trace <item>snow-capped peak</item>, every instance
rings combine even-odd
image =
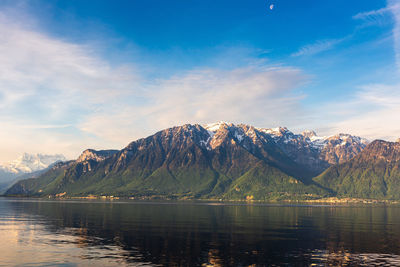
[[[0,164],[0,169],[16,174],[24,173],[28,173],[44,169],[50,165],[58,161],[64,161],[67,159],[63,155],[59,154],[54,155],[36,154],[31,154],[25,153],[17,159],[9,162],[5,164]]]
[[[212,132],[215,132],[219,130],[221,126],[233,126],[233,124],[232,123],[228,123],[224,121],[219,121],[219,122],[207,124],[204,127],[205,129]]]

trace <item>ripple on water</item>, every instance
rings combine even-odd
[[[400,266],[400,255],[388,254],[366,253],[352,253],[339,251],[337,252],[331,252],[324,250],[319,250],[317,249],[305,254],[310,257],[311,262],[310,266]]]

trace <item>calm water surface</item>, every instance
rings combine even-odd
[[[250,266],[393,266],[400,265],[400,207],[334,206],[246,205],[201,203],[146,202],[56,201],[5,199],[0,197],[0,266]]]

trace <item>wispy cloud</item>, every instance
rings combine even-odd
[[[386,15],[390,14],[391,10],[391,9],[390,5],[389,7],[380,8],[380,9],[362,12],[359,13],[353,16],[353,19],[360,20],[364,20],[368,21],[372,23],[381,23],[381,21]]]
[[[302,56],[309,56],[333,49],[334,47],[344,41],[347,38],[342,38],[340,39],[320,40],[312,44],[306,45],[302,47],[296,52],[291,55],[295,57]]]
[[[398,70],[400,73],[400,3],[394,0],[389,0],[389,4],[390,10],[394,19],[393,37],[394,41],[394,48],[396,56],[396,61]]]
[[[332,113],[343,112],[337,118],[341,117],[341,120],[333,124],[333,130],[338,130],[350,132],[372,139],[380,139],[395,140],[400,137],[400,127],[398,114],[400,114],[400,84],[389,85],[381,84],[372,84],[362,88],[351,100],[337,105],[332,105],[330,108]]]
[[[396,59],[396,63],[399,71],[400,71],[400,3],[396,0],[387,0],[387,6],[379,9],[359,13],[352,17],[355,19],[364,21],[363,27],[374,25],[385,25],[389,23],[393,23],[393,28],[392,32],[394,44],[394,50]]]

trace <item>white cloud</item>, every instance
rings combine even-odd
[[[81,96],[75,101],[84,102],[93,104],[100,103],[130,92],[138,82],[134,72],[125,65],[118,68],[113,68],[106,62],[95,55],[90,46],[79,45],[59,40],[38,32],[25,29],[2,18],[0,22],[0,52],[2,56],[0,60],[0,83],[2,95],[2,107],[14,106],[21,99],[46,93],[46,105],[51,106],[62,103],[65,98],[76,97],[77,93]]]
[[[347,38],[343,38],[339,39],[321,40],[320,40],[312,44],[306,45],[302,47],[296,52],[291,55],[293,56],[309,56],[317,54],[332,49],[337,45],[345,40]]]
[[[273,115],[278,116],[280,112],[290,111],[302,96],[293,95],[293,89],[300,86],[304,81],[304,77],[299,70],[288,68],[252,68],[241,68],[229,71],[225,71],[209,69],[197,71],[192,71],[182,76],[174,77],[160,83],[161,90],[153,91],[152,97],[160,115],[157,120],[161,124],[171,124],[171,117],[178,117],[181,122],[192,120],[203,122],[207,122],[216,118],[234,121],[245,121],[250,119],[254,121],[267,122],[266,115]]]

